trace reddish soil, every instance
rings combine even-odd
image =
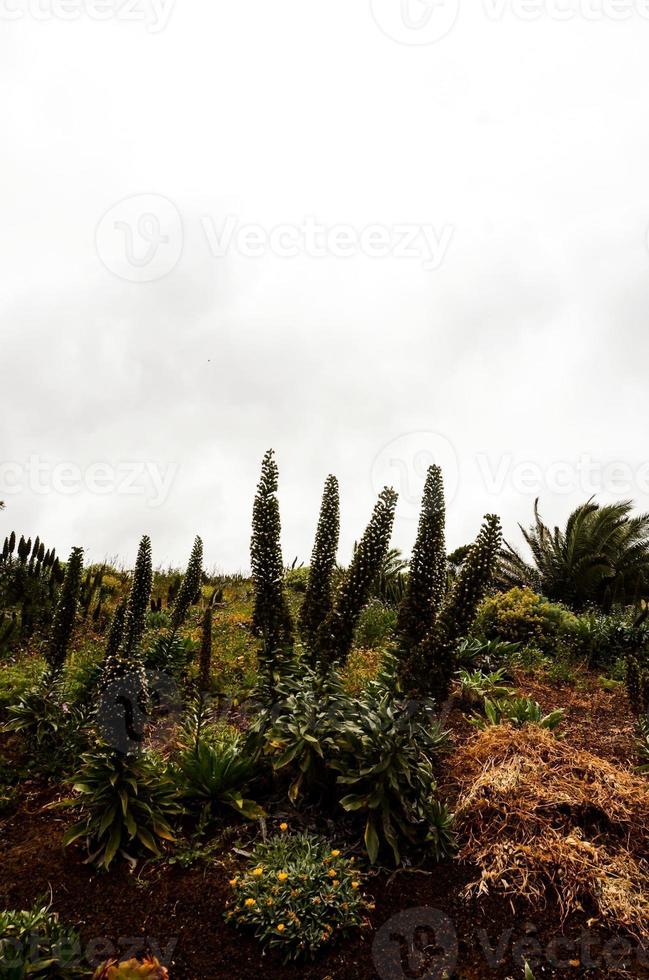
[[[29,908],[39,897],[52,895],[52,906],[66,923],[79,927],[86,948],[94,949],[98,960],[112,954],[122,957],[153,951],[169,964],[171,980],[274,978],[317,980],[387,980],[441,978],[445,964],[452,978],[522,978],[521,958],[530,960],[536,977],[612,976],[623,966],[626,977],[649,977],[649,954],[643,954],[624,936],[616,937],[590,921],[588,908],[562,923],[551,894],[542,910],[494,897],[466,901],[463,888],[478,876],[475,869],[450,861],[418,870],[376,873],[368,884],[376,904],[366,928],[323,953],[312,965],[283,965],[277,954],[263,955],[254,938],[225,924],[222,915],[229,890],[227,882],[238,858],[226,850],[220,860],[196,864],[187,870],[159,862],[138,867],[134,872],[117,863],[109,873],[97,873],[82,863],[78,851],[61,849],[61,834],[72,818],[65,812],[46,808],[56,797],[51,788],[29,781],[22,785],[19,805],[13,814],[0,819],[0,908]],[[555,686],[521,676],[518,686],[547,708],[566,707],[565,737],[577,745],[625,765],[633,764],[632,722],[622,693],[602,691],[593,684],[586,690]],[[469,737],[472,732],[456,707],[449,719],[456,741]],[[458,941],[457,963],[444,961],[444,948],[451,949],[454,936]],[[433,909],[450,919],[445,926],[432,920],[433,932],[427,932]],[[233,827],[229,847],[243,831]],[[417,950],[428,949],[408,956],[408,942]]]

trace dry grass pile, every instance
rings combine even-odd
[[[549,890],[554,890],[564,915],[578,908],[592,909],[597,916],[622,926],[638,937],[646,939],[649,928],[649,791],[647,781],[588,752],[576,749],[534,725],[516,729],[506,726],[492,726],[469,741],[453,758],[453,768],[462,791],[456,811],[462,846],[461,857],[478,865],[483,874],[469,889],[478,894],[494,889],[542,903]]]

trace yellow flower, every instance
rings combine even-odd
[[[336,887],[340,884],[339,880],[335,879],[332,884],[333,884],[333,887]]]
[[[277,931],[281,933],[282,932],[285,930],[285,925],[282,923],[280,923],[277,927]]]
[[[253,876],[258,877],[262,876],[264,870],[260,867],[258,867],[252,872]]]
[[[339,857],[341,852],[339,852],[341,851],[336,849],[331,851],[331,855],[334,857]]]
[[[360,883],[359,881],[352,881],[351,883],[351,887],[354,889],[356,889],[359,887]]]
[[[283,833],[284,832],[288,830],[288,825],[286,822],[282,822],[280,825],[280,829]]]
[[[331,868],[328,872],[329,877],[334,878],[336,877],[336,873],[335,869]]]
[[[287,873],[282,871],[283,872],[279,872],[277,876],[280,881],[284,881],[288,879],[288,875]]]
[[[246,898],[244,905],[248,907],[252,907],[256,905],[256,900],[253,898]]]
[[[234,887],[238,884],[238,880],[240,880],[236,877],[229,881],[230,886]]]

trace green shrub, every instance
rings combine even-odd
[[[253,852],[248,868],[229,882],[235,894],[232,905],[225,913],[226,920],[237,926],[252,928],[257,938],[265,948],[276,948],[288,960],[309,957],[337,936],[361,925],[366,904],[361,888],[364,878],[352,860],[346,858],[324,838],[306,834],[273,836],[267,843],[258,845]]]
[[[386,605],[378,599],[373,599],[365,607],[360,614],[354,640],[356,646],[369,649],[383,648],[392,637],[396,625],[397,615],[396,610]]]
[[[282,683],[279,691],[280,699],[272,714],[272,719],[263,736],[263,752],[270,757],[275,771],[286,770],[294,774],[288,793],[290,799],[294,803],[303,791],[320,790],[332,782],[331,773],[328,769],[328,762],[336,753],[336,722],[348,699],[339,676],[334,670],[325,676],[305,667],[303,675]],[[262,716],[258,723],[263,729],[266,719]]]
[[[458,668],[474,668],[489,671],[495,670],[499,664],[507,664],[519,653],[520,643],[510,643],[500,640],[487,640],[476,638],[465,638],[458,646],[455,653],[455,660]]]
[[[58,915],[51,912],[48,906],[36,906],[30,910],[18,911],[0,911],[0,976],[5,980],[21,980],[25,978],[70,978],[78,976],[88,976],[88,970],[84,969],[79,935],[74,929],[61,925]]]
[[[91,719],[92,705],[88,700],[77,703],[68,699],[70,692],[64,679],[47,669],[33,687],[23,693],[14,704],[8,707],[8,720],[4,726],[4,731],[20,733],[25,739],[30,750],[32,768],[50,775],[59,774],[74,766],[87,747],[88,728]]]
[[[285,770],[291,777],[289,796],[293,802],[304,792],[313,799],[338,799],[339,805],[363,818],[365,845],[373,863],[377,860],[381,844],[388,845],[396,862],[400,862],[402,848],[409,845],[430,850],[439,856],[451,849],[450,816],[438,801],[433,762],[448,746],[448,737],[434,718],[432,701],[408,702],[398,700],[383,681],[373,682],[357,696],[351,696],[344,689],[339,676],[333,671],[325,680],[312,672],[306,672],[304,676],[295,680],[285,700],[278,705],[276,717],[264,733],[264,752],[269,755],[276,770]]]
[[[188,742],[182,749],[178,763],[177,776],[181,797],[189,803],[202,805],[213,814],[223,807],[228,807],[247,819],[253,820],[265,816],[264,811],[253,800],[245,798],[243,794],[256,775],[256,766],[252,757],[245,751],[241,737],[236,731],[223,728],[215,737],[211,737],[201,718],[201,702],[193,709],[193,731]]]
[[[286,571],[284,580],[286,588],[297,593],[306,593],[309,579],[309,567],[296,567],[291,568]]]
[[[448,748],[448,736],[435,719],[433,702],[404,702],[396,700],[390,691],[383,690],[375,683],[361,697],[356,705],[348,701],[336,725],[337,752],[330,765],[338,772],[338,786],[347,791],[340,801],[342,808],[365,817],[364,841],[371,862],[375,864],[382,843],[389,845],[396,864],[401,861],[401,849],[407,845],[425,847],[433,852],[438,859],[452,850],[455,841],[451,830],[452,817],[437,797],[437,786],[432,761]]]
[[[551,603],[540,595],[527,588],[514,588],[506,592],[497,594],[484,600],[479,608],[476,626],[476,630],[489,640],[501,639],[510,642],[537,646],[545,652],[553,652],[562,636],[572,633],[577,628],[577,618],[561,606]]]
[[[156,856],[160,855],[159,845],[161,841],[174,841],[170,821],[183,811],[177,800],[179,787],[146,753],[137,758],[122,755],[105,746],[100,746],[93,752],[82,756],[82,766],[72,786],[78,796],[59,805],[81,807],[84,818],[65,833],[63,841],[66,846],[80,839],[85,839],[89,852],[88,862],[107,868],[118,853],[130,860],[143,847]]]
[[[619,658],[634,654],[647,647],[649,636],[646,624],[638,622],[635,618],[627,614],[606,615],[591,611],[577,616],[565,640],[566,644],[576,655],[582,657],[591,667],[600,667],[612,664]]]
[[[469,705],[475,705],[487,698],[491,699],[505,697],[511,693],[510,689],[502,684],[505,674],[504,668],[486,675],[481,670],[471,671],[460,669],[459,674],[460,698]]]
[[[545,715],[537,701],[527,698],[516,698],[493,700],[485,697],[484,704],[484,717],[477,715],[471,721],[479,728],[484,728],[492,725],[505,724],[509,723],[517,727],[527,724],[534,724],[549,730],[554,730],[564,718],[565,713],[563,709],[557,709]]]

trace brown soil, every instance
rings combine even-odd
[[[376,905],[365,929],[324,952],[312,965],[284,965],[276,955],[263,955],[254,938],[225,924],[222,917],[234,861],[241,860],[226,849],[218,860],[196,864],[187,870],[160,862],[138,867],[133,873],[123,864],[99,874],[82,863],[78,851],[61,849],[61,836],[71,817],[63,811],[46,808],[56,797],[51,788],[28,781],[21,786],[21,801],[13,814],[0,819],[0,908],[28,908],[40,897],[52,895],[52,907],[66,923],[79,927],[86,949],[91,942],[98,958],[156,952],[169,963],[171,980],[305,978],[309,980],[386,980],[442,978],[445,942],[454,937],[438,923],[431,933],[426,927],[431,908],[448,917],[458,941],[457,964],[447,963],[450,976],[469,979],[523,977],[522,958],[532,963],[535,977],[609,977],[621,969],[630,977],[649,977],[649,956],[624,934],[616,936],[590,919],[593,910],[585,908],[562,922],[559,908],[550,894],[541,909],[505,897],[465,898],[465,887],[478,876],[476,868],[451,861],[416,870],[377,873],[368,883]],[[522,676],[518,686],[548,709],[566,707],[565,740],[625,766],[633,764],[632,721],[622,693],[601,691],[593,681],[586,690],[555,686]],[[474,734],[456,707],[448,720],[458,744]],[[445,784],[449,794],[454,793],[452,776]],[[228,846],[235,841],[241,830],[233,829]]]

